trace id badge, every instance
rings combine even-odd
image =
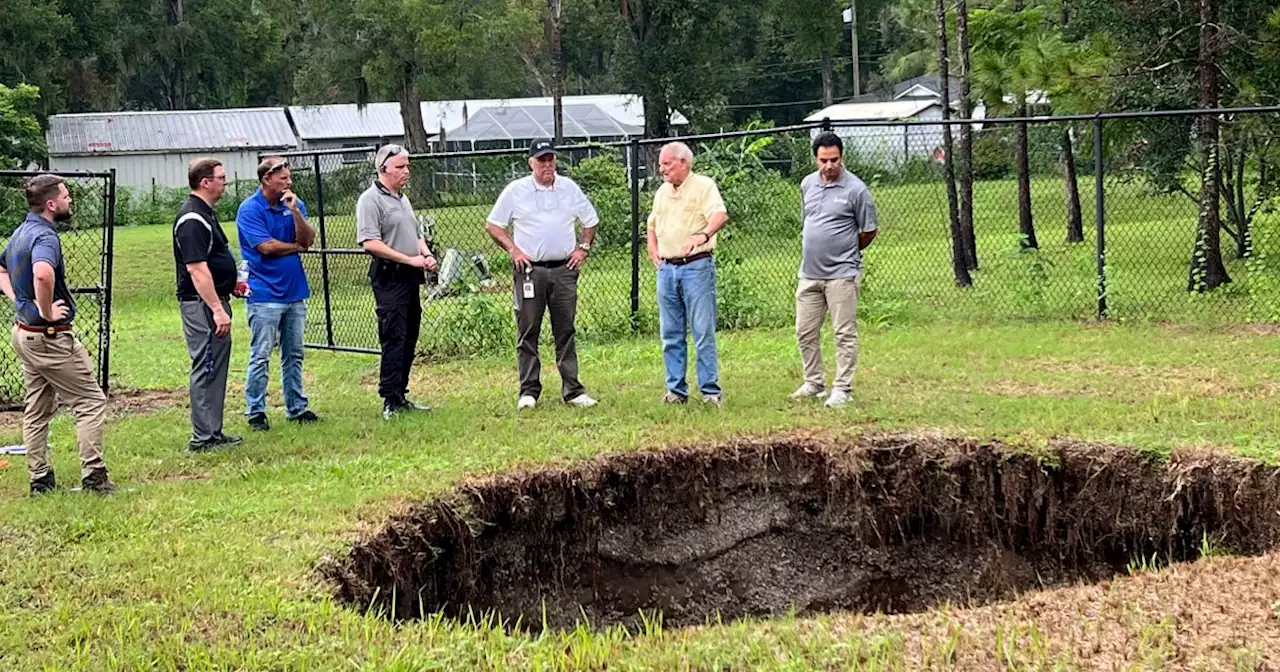
[[[534,298],[534,285],[531,281],[527,280],[523,284],[522,294],[524,299],[530,299]]]

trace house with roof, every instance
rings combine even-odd
[[[136,188],[167,187],[186,188],[188,163],[199,156],[220,159],[226,168],[229,180],[255,180],[260,153],[296,150],[299,144],[283,107],[263,108],[186,111],[149,111],[53,115],[46,136],[50,169],[61,171],[84,171],[105,172],[115,168],[118,185]]]

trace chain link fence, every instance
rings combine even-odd
[[[75,333],[91,355],[100,385],[106,390],[109,372],[112,256],[115,203],[115,182],[113,173],[79,173],[48,171],[64,179],[72,198],[72,219],[57,226],[65,264],[66,281],[76,303]],[[4,246],[29,212],[24,193],[25,181],[43,172],[0,171],[0,246]],[[24,398],[24,381],[21,365],[12,347],[0,350],[0,410],[21,408]],[[14,323],[14,307],[11,301],[0,301],[0,324]]]
[[[802,233],[800,181],[814,169],[811,139],[827,128],[843,138],[845,166],[870,186],[882,231],[868,251],[859,315],[864,321],[1086,319],[1237,323],[1280,321],[1280,212],[1280,107],[1216,112],[1222,138],[1211,153],[1196,140],[1203,113],[1195,111],[951,122],[958,226],[952,230],[942,121],[818,123],[682,138],[696,153],[694,170],[716,178],[731,217],[716,249],[720,327],[728,329],[791,326]],[[523,149],[413,156],[408,193],[442,267],[424,291],[424,325],[418,351],[427,357],[446,358],[511,349],[514,339],[512,264],[484,231],[486,215],[506,183],[529,173]],[[580,280],[579,335],[593,342],[657,329],[655,273],[645,253],[645,222],[661,177],[655,167],[663,139],[563,148],[558,167],[583,187],[601,216],[596,241]],[[314,292],[306,339],[314,347],[375,352],[378,346],[366,256],[355,246],[355,201],[374,178],[371,148],[291,154],[296,191],[307,201],[321,242],[304,260]],[[1212,237],[1201,234],[1200,192],[1206,173],[1219,188],[1221,278],[1214,275]],[[972,146],[972,196],[966,196],[959,143],[967,128]],[[1026,179],[1018,180],[1019,147],[1026,142]]]

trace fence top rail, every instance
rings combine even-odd
[[[692,142],[768,135],[828,128],[953,126],[974,124],[1003,125],[1020,123],[1041,124],[1103,120],[1127,120],[1153,118],[1188,117],[1209,115],[1280,114],[1280,106],[1251,106],[1247,107],[1200,109],[1154,110],[1063,115],[1045,115],[1022,117],[957,118],[929,120],[838,120],[826,119],[787,126],[657,138],[633,138],[628,141],[596,142],[559,147],[559,151],[578,151],[603,148],[621,148],[633,143],[643,146],[659,145],[677,141]],[[523,152],[524,148],[507,148],[409,154],[411,159],[438,159],[512,155]],[[305,149],[265,153],[258,156],[305,157],[377,152],[378,146],[369,146],[317,149]],[[42,171],[64,176],[81,177],[107,177],[109,173],[97,173],[66,171]],[[0,171],[0,177],[38,174],[30,171]]]
[[[84,178],[107,179],[112,177],[112,172],[106,172],[75,171],[61,170],[37,170],[33,171],[23,170],[0,170],[0,178],[17,177],[17,178],[34,177],[38,175],[49,174],[61,177]]]

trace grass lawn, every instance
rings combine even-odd
[[[380,420],[374,358],[312,351],[306,362],[307,391],[324,424],[297,428],[283,422],[276,369],[271,390],[273,429],[224,454],[187,456],[186,355],[174,298],[166,229],[138,228],[118,231],[112,379],[115,387],[154,390],[154,398],[115,412],[107,431],[107,458],[123,493],[105,500],[64,491],[35,501],[26,499],[27,476],[19,457],[0,474],[0,669],[248,669],[813,669],[942,667],[967,660],[973,667],[1089,667],[1088,642],[1103,637],[1109,662],[1140,665],[1196,659],[1207,667],[1265,668],[1276,656],[1278,617],[1257,604],[1235,624],[1250,642],[1230,649],[1202,648],[1189,636],[1198,611],[1225,599],[1219,571],[1274,571],[1274,561],[1223,559],[1083,589],[1065,597],[973,610],[959,604],[906,618],[838,614],[625,634],[618,629],[530,635],[508,633],[490,623],[463,625],[435,619],[396,626],[333,603],[314,566],[410,503],[445,491],[462,476],[583,459],[597,454],[721,440],[747,433],[932,429],[1035,447],[1057,437],[1115,442],[1162,454],[1184,447],[1220,448],[1274,462],[1280,454],[1279,367],[1274,330],[1265,328],[955,320],[958,314],[921,312],[905,298],[869,296],[854,405],[835,412],[786,400],[801,375],[793,336],[786,327],[723,333],[720,348],[726,408],[660,406],[663,372],[655,331],[647,321],[642,335],[597,342],[587,328],[579,349],[583,379],[602,404],[584,413],[553,401],[522,417],[514,413],[516,378],[509,334],[469,359],[419,366],[411,385],[414,396],[437,407],[425,417]],[[247,434],[241,413],[248,338],[241,307],[237,307],[227,431]],[[61,415],[54,425],[55,465],[64,488],[77,474],[71,421]],[[788,275],[768,276],[774,303],[785,302]],[[0,428],[6,443],[21,440],[12,414]],[[606,262],[583,273],[623,273]],[[547,367],[543,383],[555,390],[555,369]],[[887,234],[877,253],[898,244]]]

